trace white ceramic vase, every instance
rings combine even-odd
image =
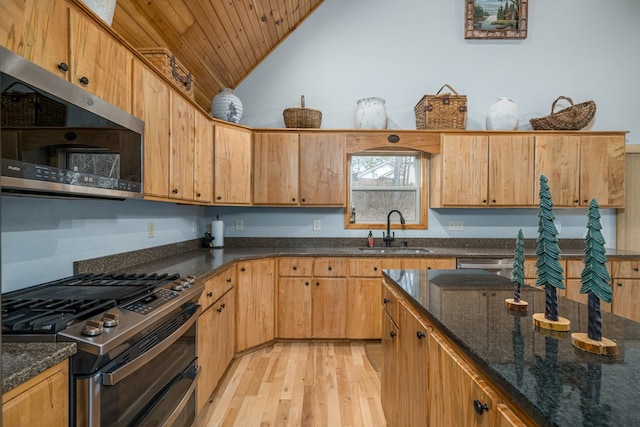
[[[516,101],[507,97],[498,97],[495,103],[489,107],[486,117],[486,126],[487,130],[513,130],[517,129],[518,123],[518,110]]]
[[[92,11],[102,19],[109,25],[111,26],[116,5],[116,0],[82,0]]]
[[[239,123],[243,112],[243,106],[241,101],[233,92],[231,88],[221,88],[219,93],[213,97],[211,108],[211,115],[215,118],[234,123]]]
[[[364,98],[357,101],[356,118],[356,128],[361,129],[386,129],[387,123],[387,119],[385,103],[384,99],[377,97],[367,97],[369,98]]]

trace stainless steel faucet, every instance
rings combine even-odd
[[[405,224],[405,220],[402,214],[399,210],[392,210],[388,213],[387,220],[387,230],[386,235],[383,235],[383,240],[385,243],[385,247],[390,247],[392,242],[395,240],[395,232],[392,234],[390,230],[390,217],[392,213],[397,212],[400,217],[400,221],[403,226]]]

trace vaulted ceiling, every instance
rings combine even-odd
[[[195,81],[195,100],[202,107],[208,110],[212,99],[221,87],[235,88],[270,52],[292,32],[321,4],[324,0],[118,0],[111,27],[136,48],[166,47],[192,75]]]

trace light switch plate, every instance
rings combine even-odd
[[[235,230],[238,231],[242,231],[243,229],[243,220],[241,219],[236,219],[235,224]]]
[[[314,220],[313,223],[313,229],[314,231],[318,231],[321,230],[321,220]]]

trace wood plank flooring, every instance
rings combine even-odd
[[[293,426],[343,427],[352,426],[374,427],[387,426],[380,401],[380,375],[370,364],[365,353],[364,342],[339,343],[317,342],[281,342],[235,359],[220,384],[202,411],[196,423],[196,427],[242,426],[246,427]]]

